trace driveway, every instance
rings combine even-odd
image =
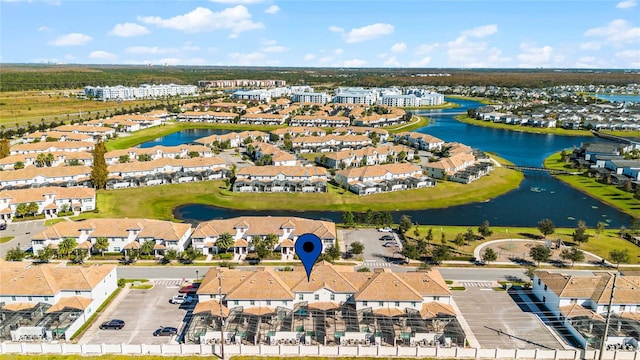
[[[99,344],[152,344],[177,343],[177,336],[154,337],[153,332],[161,326],[176,327],[180,331],[186,328],[185,323],[190,320],[191,312],[195,306],[195,302],[189,305],[170,304],[169,299],[173,296],[178,294],[178,290],[181,280],[155,280],[153,288],[146,290],[131,289],[123,300],[117,304],[111,304],[112,309],[107,309],[108,318],[101,318],[93,324],[81,340],[82,343]],[[124,320],[126,324],[122,330],[100,330],[99,326],[102,321],[106,321],[111,319],[119,319]]]
[[[6,243],[0,245],[0,257],[4,258],[9,249],[19,246],[23,250],[27,250],[31,248],[31,237],[36,234],[42,232],[45,228],[44,224],[45,220],[35,220],[29,221],[11,223],[7,225],[7,229],[3,230],[0,230],[0,237],[10,236],[14,236],[14,239]]]

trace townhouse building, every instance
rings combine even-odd
[[[172,183],[181,183],[208,180],[221,179],[228,176],[228,171],[226,163],[222,159],[215,157],[196,157],[183,159],[167,158],[160,158],[156,160],[146,161],[138,161],[126,163],[117,163],[108,165],[108,180],[106,186],[113,189],[143,186],[148,186]]]
[[[7,190],[12,189],[28,188],[35,186],[41,187],[46,186],[61,186],[65,187],[82,186],[90,184],[90,180],[91,168],[86,166],[68,166],[46,167],[38,168],[34,166],[17,170],[0,172],[0,187]]]
[[[332,131],[332,134],[337,135],[364,135],[372,138],[374,133],[375,133],[378,138],[380,142],[386,142],[389,138],[389,132],[384,129],[368,127],[362,127],[350,126],[345,128],[337,128]]]
[[[298,165],[297,157],[296,156],[281,149],[276,146],[266,143],[260,143],[255,146],[254,151],[254,158],[257,160],[261,160],[266,156],[270,157],[271,161],[270,165],[281,166],[294,166]]]
[[[316,152],[324,152],[337,151],[351,149],[356,149],[372,145],[372,140],[368,136],[360,135],[329,135],[325,136],[305,136],[294,138],[292,140],[292,146],[293,150],[299,153]]]
[[[366,116],[358,117],[353,120],[353,125],[357,126],[376,127],[381,127],[390,126],[407,123],[411,119],[408,119],[404,110],[394,108],[390,113],[386,114],[377,114]]]
[[[396,163],[392,164],[385,164],[373,166],[367,166],[337,171],[335,175],[335,181],[340,185],[359,195],[364,195],[381,192],[395,191],[435,186],[435,181],[429,177],[423,175],[421,167],[407,163]]]
[[[43,155],[48,157],[50,153],[52,161],[51,161],[50,166],[78,165],[91,166],[93,162],[93,156],[90,152],[79,151],[77,152],[64,152],[42,153],[31,153],[10,155],[4,158],[0,159],[0,167],[3,171],[16,169],[17,165],[21,162],[24,167],[37,166],[38,164],[38,157]]]
[[[178,114],[177,120],[180,122],[197,122],[220,123],[233,123],[238,119],[240,115],[236,113],[230,112],[201,111],[185,111],[185,112]]]
[[[293,126],[289,126],[289,127],[277,129],[270,132],[270,134],[277,136],[278,140],[283,140],[287,133],[290,137],[309,136],[326,136],[326,132],[323,128],[317,127]]]
[[[63,187],[41,187],[36,188],[0,191],[0,220],[4,222],[11,222],[16,216],[18,207],[22,204],[28,205],[34,203],[38,205],[38,209],[35,214],[44,214],[48,217],[55,217],[59,211],[72,211],[77,214],[86,211],[92,211],[96,209],[96,198],[95,189],[90,188],[78,187],[67,188]]]
[[[10,151],[10,155],[18,154],[41,153],[66,152],[71,152],[80,151],[89,152],[93,150],[94,146],[94,142],[76,141],[61,141],[57,142],[43,142],[19,144],[11,147]]]
[[[79,248],[90,249],[96,242],[98,238],[107,238],[108,242],[107,252],[123,252],[128,249],[140,249],[141,245],[147,241],[154,242],[154,254],[161,257],[167,249],[171,249],[181,252],[190,244],[189,238],[193,231],[190,224],[178,223],[167,221],[144,219],[114,218],[101,218],[99,219],[89,219],[82,221],[68,222],[68,221],[57,223],[48,227],[43,231],[33,236],[31,242],[34,254],[47,247],[55,249],[66,238],[73,238],[77,243]]]
[[[423,167],[426,173],[430,176],[437,179],[448,179],[448,180],[468,183],[465,181],[461,181],[464,177],[461,173],[473,166],[476,162],[475,156],[469,152],[461,152],[452,154],[448,157],[444,157],[437,161],[424,164]],[[469,178],[470,182],[478,178]],[[457,176],[456,174],[460,175],[462,176]]]
[[[269,140],[269,133],[258,131],[243,131],[241,132],[232,132],[220,135],[216,134],[194,140],[194,143],[209,146],[213,146],[213,144],[217,142],[219,146],[226,142],[229,148],[235,148],[243,146],[245,141],[250,143],[265,142]]]
[[[197,157],[206,158],[214,157],[211,149],[206,146],[200,145],[185,145],[169,146],[160,146],[162,145],[146,148],[140,148],[136,147],[125,149],[109,151],[105,153],[105,160],[107,164],[115,164],[120,162],[119,160],[124,156],[129,158],[129,161],[136,161],[139,156],[149,156],[152,160],[156,160],[164,158],[179,159],[177,158],[184,159],[189,158],[193,154],[197,153]]]
[[[314,127],[346,127],[350,126],[351,122],[350,117],[342,116],[332,116],[320,114],[315,114],[313,115],[297,115],[292,117],[289,123],[291,126]]]
[[[52,130],[60,132],[66,132],[80,134],[90,135],[97,141],[103,141],[114,136],[116,132],[115,128],[100,126],[76,125],[63,125],[52,129]]]
[[[52,130],[46,131],[37,131],[33,133],[30,133],[23,135],[22,140],[24,143],[47,142],[71,142],[75,141],[86,142],[95,142],[93,135],[89,134],[56,131]]]
[[[133,132],[164,124],[167,120],[174,116],[162,110],[156,110],[151,112],[140,114],[130,114],[118,115],[105,119],[98,119],[83,123],[84,125],[93,126],[104,126],[114,128],[118,131],[129,132]]]
[[[70,341],[73,334],[93,316],[97,310],[117,288],[116,265],[96,265],[88,267],[68,267],[51,264],[43,264],[35,266],[30,262],[8,262],[0,259],[0,311],[2,318],[0,325],[0,338],[4,341],[25,341],[29,340],[46,341]]]
[[[394,134],[394,142],[406,143],[410,146],[414,147],[421,150],[425,150],[429,151],[440,150],[445,143],[444,141],[428,134],[413,132],[402,132]]]
[[[265,238],[269,235],[277,235],[278,241],[274,245],[273,250],[280,253],[283,259],[293,260],[295,242],[301,234],[311,233],[319,237],[323,243],[323,252],[328,247],[334,245],[336,238],[336,230],[334,222],[293,217],[259,216],[244,216],[234,218],[201,222],[194,231],[191,237],[193,247],[205,254],[212,254],[220,251],[216,244],[219,237],[225,233],[232,235],[234,242],[232,249],[236,259],[243,259],[256,240]]]
[[[327,170],[321,167],[311,166],[277,166],[270,165],[266,166],[249,166],[236,170],[236,178],[232,187],[233,191],[242,192],[327,192]]]
[[[332,98],[330,95],[325,92],[295,92],[291,94],[291,101],[295,103],[309,103],[326,104],[331,102]]]
[[[293,271],[277,272],[268,268],[260,268],[252,273],[213,267],[207,272],[197,293],[201,304],[193,313],[203,321],[193,321],[187,332],[187,339],[203,344],[220,337],[221,330],[225,339],[255,343],[278,344],[283,339],[290,343],[300,343],[311,344],[312,339],[319,344],[385,344],[394,345],[399,341],[414,345],[426,339],[426,343],[435,346],[434,340],[444,342],[444,326],[450,329],[446,337],[453,337],[454,342],[463,342],[464,334],[457,324],[455,309],[452,305],[451,292],[438,271],[395,273],[386,268],[367,273],[356,272],[353,267],[335,266],[325,261],[315,265],[308,281],[303,267],[294,267]],[[224,325],[214,320],[221,310],[227,320]],[[215,328],[202,325],[211,322],[218,324]],[[315,329],[310,333],[305,332],[309,328]]]
[[[375,147],[367,147],[355,150],[349,150],[334,152],[329,152],[315,158],[315,162],[328,168],[333,169],[341,169],[362,166],[369,166],[402,161],[400,154],[404,152],[404,159],[413,153],[412,149],[403,145],[380,145]]]
[[[610,310],[612,315],[608,335],[604,340],[606,345],[635,343],[637,348],[638,334],[637,330],[640,324],[640,276],[629,276],[621,274],[615,280],[615,291],[613,290],[614,282],[614,274],[607,272],[595,272],[591,275],[570,275],[539,270],[535,272],[533,280],[533,294],[554,317],[560,321],[579,343],[582,348],[599,348],[603,339],[605,318]],[[608,307],[611,299],[611,308]]]
[[[280,114],[259,113],[257,114],[245,114],[240,117],[239,123],[242,124],[265,125],[283,125],[287,117],[286,115]]]

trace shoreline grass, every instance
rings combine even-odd
[[[98,217],[120,217],[174,220],[173,211],[177,206],[188,204],[203,204],[232,209],[247,210],[342,211],[362,212],[372,208],[381,211],[411,210],[440,208],[489,200],[517,188],[525,176],[520,172],[498,167],[494,172],[470,184],[465,185],[451,182],[438,182],[435,187],[361,196],[356,195],[341,188],[329,184],[327,193],[238,193],[229,191],[222,180],[113,190],[98,190],[97,195],[97,207],[99,211],[95,213],[85,213],[74,219]]]
[[[608,185],[597,182],[595,178],[591,178],[585,175],[554,175],[555,178],[565,183],[575,189],[585,194],[619,210],[635,218],[640,218],[640,208],[639,201],[634,198],[634,194],[623,190],[613,185]],[[561,151],[551,155],[544,160],[543,165],[545,168],[561,170],[571,170],[568,164],[561,162]]]
[[[594,136],[591,131],[585,130],[574,130],[558,128],[535,128],[518,125],[512,125],[500,123],[495,123],[490,121],[478,120],[465,115],[459,115],[454,117],[458,121],[472,125],[484,127],[502,129],[506,130],[530,133],[539,134],[548,134],[564,136]]]
[[[404,107],[401,109],[408,110],[435,110],[452,108],[456,108],[461,106],[462,105],[450,102],[444,102],[443,104],[439,105],[426,106],[408,107]]]

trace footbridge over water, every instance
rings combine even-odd
[[[564,170],[549,169],[541,167],[522,166],[510,165],[502,165],[502,167],[522,171],[542,172],[554,175],[580,175],[584,172],[577,171],[573,172]]]

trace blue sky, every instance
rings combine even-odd
[[[484,1],[480,0],[402,1],[362,0],[358,1],[182,0],[110,0],[0,0],[0,62],[7,63],[153,64],[186,65],[355,67],[554,68],[640,68],[640,8],[635,0]]]

